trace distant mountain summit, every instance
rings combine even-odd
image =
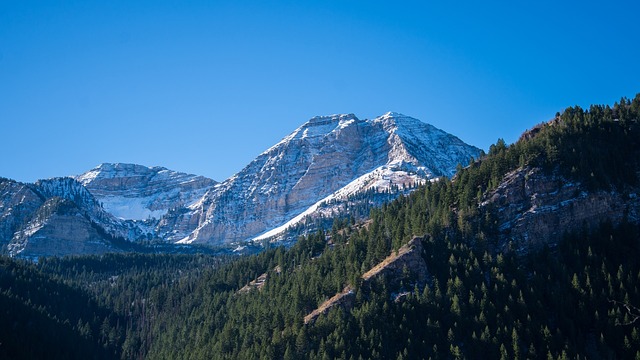
[[[74,177],[82,184],[99,200],[107,211],[119,218],[129,220],[145,220],[149,218],[160,218],[167,213],[169,209],[188,206],[202,197],[207,190],[218,182],[205,177],[173,171],[162,167],[148,167],[134,164],[112,163],[104,163],[81,175]]]
[[[186,222],[197,225],[193,231],[169,234],[168,239],[185,243],[223,244],[251,239],[259,235],[275,235],[286,228],[302,220],[301,215],[312,217],[319,214],[320,200],[333,200],[336,206],[324,213],[337,215],[340,202],[355,194],[368,190],[400,193],[399,188],[408,188],[438,176],[452,176],[458,164],[467,164],[471,158],[479,157],[482,150],[466,144],[456,137],[419,120],[396,113],[388,113],[371,120],[361,120],[352,114],[348,114],[314,117],[260,155],[239,173],[215,187],[186,212],[179,214]],[[181,221],[173,221],[165,233]]]

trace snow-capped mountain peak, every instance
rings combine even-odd
[[[136,164],[122,163],[102,163],[85,173],[75,177],[75,179],[85,185],[86,185],[98,179],[103,179],[124,178],[136,176],[146,176],[150,173],[162,174],[167,175],[173,173],[166,168],[157,166],[151,167]]]
[[[418,120],[398,113],[390,112],[371,120],[361,120],[352,114],[340,114],[314,117],[297,128],[289,135],[260,155],[241,171],[207,193],[197,208],[192,208],[185,220],[191,223],[198,221],[196,229],[189,233],[174,233],[169,236],[184,243],[201,242],[218,244],[245,240],[286,223],[300,214],[309,212],[309,208],[324,198],[343,201],[348,195],[330,196],[349,184],[354,188],[363,184],[374,191],[392,188],[390,182],[418,184],[429,178],[453,174],[458,163],[466,164],[471,157],[478,157],[480,150],[465,144],[457,138]],[[357,188],[343,193],[357,194]]]
[[[343,129],[359,121],[357,117],[353,114],[336,114],[338,115],[324,116],[317,116],[311,119],[291,134],[296,138],[299,136],[302,138],[310,138],[322,136],[325,136],[336,131]]]

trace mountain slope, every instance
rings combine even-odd
[[[522,167],[506,174],[498,187],[485,195],[479,207],[480,211],[491,215],[497,225],[496,242],[500,248],[512,247],[522,253],[527,253],[534,249],[539,249],[546,245],[554,245],[563,234],[582,231],[587,233],[595,230],[603,223],[610,223],[616,226],[624,222],[640,223],[640,199],[638,195],[640,188],[628,187],[623,192],[606,189],[589,189],[584,183],[569,180],[557,171],[546,173],[541,168]]]
[[[133,240],[143,235],[140,230],[114,217],[103,209],[95,198],[78,182],[70,178],[54,178],[38,181],[33,184],[25,184],[6,179],[0,180],[0,224],[1,236],[0,241],[10,255],[31,258],[42,256],[76,254],[87,254],[120,251],[119,246],[113,242],[117,239]]]
[[[389,113],[372,120],[360,120],[353,114],[316,117],[310,120],[281,141],[260,155],[239,173],[215,187],[198,203],[190,207],[188,212],[183,212],[184,220],[176,222],[184,229],[188,229],[185,223],[198,225],[192,232],[169,233],[177,226],[175,221],[163,220],[166,225],[159,233],[166,234],[169,239],[187,243],[193,242],[218,244],[246,240],[272,229],[279,227],[303,213],[315,204],[340,190],[354,181],[369,174],[369,182],[355,182],[351,190],[336,194],[328,200],[345,200],[347,192],[352,195],[372,187],[378,191],[388,191],[391,185],[415,185],[433,177],[454,175],[457,164],[467,164],[470,158],[478,158],[482,151],[464,143],[455,137],[418,120],[395,113]]]
[[[5,246],[9,243],[15,232],[23,225],[24,221],[34,214],[44,202],[43,196],[36,191],[33,186],[8,179],[0,178],[0,245]]]
[[[109,309],[100,306],[89,294],[58,279],[52,275],[39,271],[33,264],[0,256],[0,359],[119,359],[121,351],[114,343],[118,341],[117,334],[122,333],[122,318],[114,315]],[[107,337],[113,333],[113,338]]]

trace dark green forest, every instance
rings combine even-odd
[[[367,222],[336,218],[331,228],[302,238],[290,248],[273,247],[251,256],[124,254],[41,259],[37,264],[6,258],[0,258],[0,358],[245,359],[455,359],[460,358],[483,359],[640,359],[640,223],[631,217],[618,224],[603,221],[522,254],[499,242],[495,219],[497,209],[478,206],[485,195],[500,184],[506,173],[522,167],[536,167],[583,185],[585,191],[614,191],[635,197],[640,167],[640,93],[632,100],[624,98],[612,106],[573,107],[527,132],[512,146],[499,139],[486,156],[460,168],[455,178],[436,181],[371,211]],[[430,275],[426,284],[416,283],[409,272],[399,283],[378,279],[365,290],[361,275],[416,236],[424,236],[424,258]],[[355,299],[352,309],[336,307],[307,325],[302,318],[347,286],[353,288]],[[262,289],[238,291],[265,272],[267,277]]]

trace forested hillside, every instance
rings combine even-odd
[[[92,358],[114,358],[120,351],[120,339],[124,334],[124,323],[121,318],[109,309],[99,306],[91,296],[80,289],[69,286],[40,271],[34,265],[2,257],[0,263],[0,358],[6,359],[21,358],[41,359],[46,358],[85,358],[90,353]]]
[[[640,358],[640,224],[631,205],[622,218],[586,225],[531,248],[513,248],[497,224],[502,210],[492,204],[490,197],[509,173],[526,168],[576,184],[576,193],[614,192],[631,201],[637,197],[640,150],[640,94],[632,101],[623,99],[612,107],[569,108],[553,120],[526,132],[517,143],[508,146],[501,140],[491,147],[488,155],[460,168],[455,178],[430,183],[414,192],[371,212],[370,220],[360,224],[350,219],[336,219],[331,230],[300,239],[291,249],[273,248],[254,256],[237,258],[202,255],[142,255],[126,254],[41,260],[36,266],[3,259],[2,301],[13,301],[17,314],[45,314],[53,329],[66,328],[71,336],[84,339],[87,346],[64,358],[89,353],[97,357],[188,359],[228,358],[233,359],[342,359],[490,358],[501,359]],[[365,282],[361,276],[416,236],[424,236],[422,256],[428,271],[426,284],[419,283],[409,267],[399,280],[381,277]],[[346,287],[355,295],[351,306],[337,306],[305,325],[303,318]],[[90,305],[73,307],[77,313],[44,302],[38,294],[49,294],[54,305],[60,298],[50,286],[74,293],[72,298]],[[19,344],[14,333],[3,332],[0,351],[35,343],[34,328],[25,328]],[[0,318],[2,329],[26,327],[16,314]],[[36,353],[10,351],[7,358],[39,357]],[[252,287],[242,287],[259,278]]]

